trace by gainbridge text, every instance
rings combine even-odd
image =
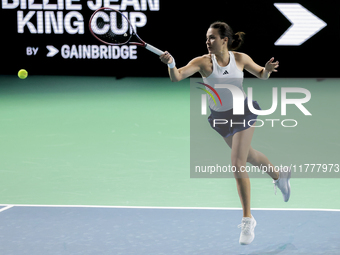
[[[137,59],[137,46],[133,45],[114,46],[106,45],[68,45],[66,44],[61,47],[61,56],[65,59]]]

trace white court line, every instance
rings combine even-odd
[[[13,207],[13,205],[4,205],[5,207],[0,209],[0,212],[2,212]],[[1,206],[3,206],[2,204]]]
[[[233,208],[211,207],[171,207],[143,206],[111,206],[89,205],[42,205],[20,204],[15,204],[7,205],[9,204],[4,205],[0,204],[0,206],[7,206],[4,208],[0,209],[0,212],[8,209],[15,206],[16,207],[53,207],[76,208],[108,208],[137,209],[170,209],[191,210],[242,210],[242,208]],[[283,211],[325,211],[340,212],[340,209],[329,209],[309,208],[251,208],[251,210],[271,210],[276,211],[274,210]]]

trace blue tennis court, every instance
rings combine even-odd
[[[339,223],[340,210],[269,210],[257,209],[252,213],[258,222],[255,233],[257,238],[250,246],[242,246],[238,244],[239,233],[237,226],[240,217],[240,209],[232,208],[156,208],[120,207],[52,206],[14,206],[0,212],[0,254],[17,255],[34,254],[38,255],[73,254],[195,254],[319,254],[339,254],[340,246]]]

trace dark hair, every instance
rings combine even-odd
[[[228,38],[228,45],[227,45],[229,50],[235,50],[239,48],[243,42],[243,38],[245,34],[244,32],[238,32],[234,34],[232,29],[229,25],[224,22],[217,21],[217,22],[212,23],[210,26],[210,28],[218,29],[219,34],[222,40],[223,39],[226,37]]]

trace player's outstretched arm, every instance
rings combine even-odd
[[[271,73],[273,72],[277,72],[276,68],[280,67],[279,66],[279,62],[278,61],[274,62],[274,57],[269,60],[266,64],[265,67],[262,67],[255,63],[249,56],[245,54],[241,54],[240,57],[241,63],[243,63],[245,69],[252,74],[257,77],[264,80],[269,78]]]
[[[182,80],[193,75],[194,74],[200,71],[201,60],[200,58],[196,58],[192,60],[187,64],[187,65],[181,68],[177,69],[177,67],[176,66],[168,68],[170,78],[172,82],[177,82]],[[165,53],[160,56],[161,61],[166,64],[172,64],[174,60],[172,56],[166,51]]]

